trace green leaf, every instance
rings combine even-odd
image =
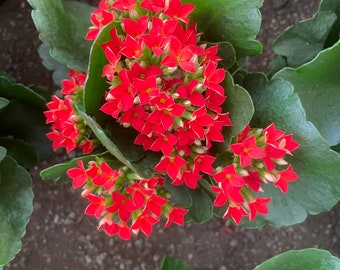
[[[41,171],[40,175],[43,180],[51,180],[55,183],[59,183],[70,179],[68,177],[67,174],[67,170],[78,166],[77,163],[80,159],[86,166],[87,163],[91,161],[95,161],[98,157],[103,157],[107,155],[107,151],[103,153],[94,154],[92,155],[88,155],[73,159],[70,161],[63,163],[54,165]],[[118,168],[122,165],[116,161],[112,161],[108,159],[104,159],[111,165]]]
[[[283,253],[271,258],[263,263],[257,266],[254,270],[271,270],[273,269],[288,270],[340,270],[340,259],[334,256],[329,252],[325,250],[318,249],[312,248],[307,249],[299,250],[291,250]]]
[[[235,49],[237,58],[241,58],[247,56],[261,54],[262,48],[261,43],[255,40],[256,36],[260,30],[261,20],[261,15],[259,9],[262,5],[262,0],[241,0],[237,1],[231,0],[215,0],[211,1],[203,0],[185,0],[182,2],[194,4],[196,8],[191,15],[191,20],[198,23],[198,30],[204,32],[203,36],[203,40],[211,42],[215,42],[226,41],[231,43]]]
[[[0,162],[4,159],[7,153],[7,149],[1,146],[0,147]]]
[[[290,68],[286,68],[275,74],[273,78],[282,78],[293,84],[294,90],[299,96],[306,112],[307,120],[311,121],[316,126],[319,131],[329,143],[331,145],[337,145],[340,141],[340,83],[340,77],[335,71],[340,69],[340,41],[332,47],[324,50],[312,61],[296,69]]]
[[[252,118],[254,112],[254,108],[251,97],[247,91],[240,85],[234,84],[233,77],[227,72],[227,76],[223,83],[227,98],[223,105],[223,112],[230,112],[230,118],[232,122],[232,126],[225,129],[224,134],[226,142],[230,142],[231,138],[235,136],[241,132],[249,123]]]
[[[275,40],[272,47],[274,52],[279,55],[286,57],[288,66],[292,67],[296,67],[305,63],[313,59],[323,48],[329,33],[337,18],[333,11],[323,11],[317,13],[313,18],[299,23],[287,29],[279,36]]]
[[[216,45],[218,46],[218,51],[217,55],[223,59],[218,63],[223,66],[224,69],[228,69],[232,67],[236,62],[236,53],[231,43],[227,42],[218,42],[214,43],[210,42],[205,42],[208,46],[209,47]]]
[[[329,210],[340,200],[340,187],[339,183],[340,167],[340,155],[330,149],[328,144],[319,133],[312,123],[306,120],[305,112],[297,94],[293,92],[293,86],[288,82],[281,79],[277,79],[267,82],[265,77],[261,74],[255,74],[248,76],[244,87],[249,91],[253,99],[255,110],[254,118],[250,126],[263,128],[274,122],[277,128],[284,130],[288,134],[293,134],[293,139],[300,143],[300,147],[294,152],[294,156],[287,159],[293,166],[299,177],[296,182],[290,183],[287,194],[282,194],[279,190],[271,185],[263,185],[264,193],[261,193],[261,197],[272,197],[269,207],[269,214],[258,218],[256,226],[268,223],[277,226],[286,226],[302,222],[306,218],[307,213],[314,214]]]
[[[32,146],[26,142],[22,140],[21,140],[8,137],[6,138],[0,138],[0,145],[6,148],[7,150],[7,155],[10,156],[18,162],[18,164],[26,169],[28,169],[37,164],[38,160],[37,161],[37,156]]]
[[[4,75],[0,75],[0,96],[10,100],[14,100],[13,99],[17,100],[37,106],[43,108],[45,108],[46,100],[45,98],[38,94],[36,92],[22,84],[13,82],[13,81],[6,76]]]
[[[189,193],[188,188],[184,185],[179,186],[175,186],[170,183],[170,179],[169,181],[165,181],[164,187],[165,187],[167,191],[169,191],[171,195],[170,200],[172,204],[187,209],[192,205],[192,200]]]
[[[43,65],[49,70],[53,71],[53,76],[52,74],[54,84],[60,86],[58,87],[62,87],[62,80],[68,78],[69,70],[66,66],[66,65],[61,64],[54,59],[50,56],[50,47],[46,44],[44,43],[39,46],[38,51],[39,55],[42,60]]]
[[[118,22],[113,22],[102,28],[97,38],[91,47],[88,76],[85,86],[84,98],[84,102],[85,112],[90,115],[95,115],[101,105],[100,101],[101,102],[104,96],[105,91],[108,91],[109,85],[106,80],[106,77],[102,77],[103,68],[108,62],[104,52],[101,45],[111,39],[110,32],[113,28],[118,26]]]
[[[192,220],[199,224],[203,223],[207,221],[212,217],[213,213],[213,205],[211,200],[209,196],[201,189],[188,189],[188,192],[192,202],[191,206],[189,207],[189,211],[186,215],[185,217],[186,221]]]
[[[335,24],[333,26],[330,32],[324,45],[325,45],[324,48],[330,47],[334,45],[339,39],[340,37],[340,1],[338,0],[322,0],[320,4],[319,9],[321,11],[333,11],[337,16],[337,20]]]
[[[23,168],[17,164],[15,160],[9,157],[5,157],[0,164],[0,218],[0,266],[4,265],[14,258],[17,253],[21,250],[21,238],[24,236],[29,218],[33,210],[33,194],[31,185],[32,183],[29,173]]]
[[[48,158],[52,153],[52,149],[51,142],[47,138],[45,134],[49,132],[49,127],[45,123],[46,120],[42,112],[41,108],[26,102],[21,102],[17,100],[12,100],[4,110],[0,111],[0,123],[1,121],[0,130],[0,136],[5,137],[9,136],[13,136],[14,138],[21,139],[32,145],[40,161]]]
[[[163,258],[163,260],[160,269],[161,270],[190,270],[190,268],[182,263],[180,260],[167,255]]]
[[[87,69],[91,42],[84,39],[90,25],[90,14],[95,9],[84,3],[74,2],[70,1],[66,2],[61,0],[28,0],[33,9],[32,14],[32,18],[39,33],[40,33],[39,38],[51,48],[50,55],[60,63],[74,69],[82,71],[86,71]]]
[[[0,110],[1,110],[6,107],[9,103],[9,100],[5,98],[0,97]]]
[[[132,152],[126,151],[125,147],[128,145],[125,140],[125,137],[121,138],[123,140],[122,144],[116,145],[106,134],[100,125],[93,119],[88,115],[82,111],[78,107],[78,112],[85,121],[87,125],[88,125],[95,135],[100,141],[105,148],[116,158],[123,164],[127,166],[140,176],[144,178],[148,178],[151,176],[145,168],[139,166],[137,162],[135,162],[139,160],[131,160],[126,157],[127,153],[128,154]],[[139,149],[135,144],[134,149]],[[114,138],[120,137],[119,135]],[[144,153],[143,156],[144,158]]]

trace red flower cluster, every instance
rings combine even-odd
[[[113,28],[111,32],[112,39],[102,45],[109,64],[104,67],[103,72],[111,85],[110,89],[106,95],[106,102],[100,109],[110,115],[127,127],[131,126],[140,132],[134,143],[143,145],[144,150],[161,151],[163,155],[162,159],[154,169],[161,173],[166,172],[175,185],[185,184],[195,190],[202,173],[213,174],[212,163],[216,159],[207,153],[213,142],[223,142],[222,127],[232,125],[227,112],[223,114],[221,106],[225,100],[224,90],[220,83],[225,79],[225,70],[216,67],[220,59],[217,55],[218,47],[214,46],[209,48],[205,45],[197,45],[199,36],[196,32],[196,25],[188,25],[189,20],[187,16],[195,7],[189,4],[181,4],[179,0],[165,1],[143,1],[139,9],[135,1],[125,1],[121,0],[109,5],[107,1],[102,1],[100,14],[108,14],[122,22],[122,29]],[[96,24],[90,31],[88,35],[92,36],[94,29],[99,29],[102,24]],[[133,19],[124,17],[126,13],[133,14]]]
[[[110,32],[111,39],[101,45],[108,62],[103,68],[102,76],[108,80],[108,89],[101,111],[111,116],[125,127],[131,127],[139,132],[134,144],[142,145],[145,151],[162,152],[162,157],[154,169],[157,173],[151,179],[143,179],[126,166],[117,170],[113,169],[102,159],[90,162],[86,169],[82,162],[78,161],[78,167],[68,170],[67,174],[73,181],[73,188],[84,188],[82,195],[90,202],[84,213],[100,218],[99,227],[110,235],[118,235],[123,239],[129,239],[132,232],[137,233],[141,230],[146,236],[150,235],[154,224],[158,223],[162,215],[167,218],[166,227],[173,223],[183,225],[184,217],[188,210],[172,205],[169,200],[170,194],[164,187],[165,175],[170,178],[173,185],[185,185],[191,189],[196,189],[201,178],[206,177],[215,196],[214,207],[226,207],[224,218],[231,218],[238,224],[245,215],[252,221],[258,213],[263,214],[268,213],[267,205],[271,198],[254,197],[253,193],[262,191],[261,185],[271,182],[283,192],[287,192],[289,182],[296,180],[298,176],[283,158],[294,150],[300,145],[273,124],[263,130],[253,130],[247,127],[239,134],[229,149],[234,159],[226,161],[227,166],[215,168],[216,157],[211,154],[211,149],[214,142],[225,143],[222,128],[232,125],[228,113],[222,111],[222,106],[226,99],[225,92],[221,84],[225,80],[226,70],[217,67],[220,60],[217,46],[209,47],[205,44],[198,45],[200,35],[196,30],[196,24],[189,25],[188,15],[195,9],[192,4],[183,4],[178,0],[101,0],[98,9],[91,16],[92,26],[87,35],[87,39],[94,40],[102,27],[113,22],[117,22]],[[54,141],[53,148],[64,147],[68,152],[79,146],[85,154],[91,152],[95,141],[91,132],[73,107],[74,98],[82,100],[81,94],[85,80],[85,74],[71,71],[70,80],[63,81],[65,99],[61,100],[55,96],[48,105],[49,111],[45,112],[47,123],[53,123],[52,130],[47,136]]]
[[[238,136],[236,143],[230,145],[231,150],[235,156],[234,163],[222,168],[212,176],[217,185],[212,186],[212,191],[218,194],[213,204],[218,207],[228,205],[227,209],[224,215],[225,218],[231,217],[236,223],[240,223],[242,216],[249,216],[250,221],[254,219],[257,213],[264,214],[268,213],[267,205],[271,198],[256,198],[251,194],[261,191],[261,185],[271,182],[285,194],[288,188],[288,183],[296,180],[298,177],[290,164],[286,169],[280,170],[276,169],[277,165],[287,165],[288,163],[284,160],[284,156],[299,147],[298,143],[292,140],[292,135],[286,135],[283,131],[276,129],[274,124],[272,124],[264,130],[251,130],[248,125]]]
[[[91,131],[85,124],[83,120],[76,112],[73,107],[73,101],[75,97],[83,92],[83,87],[86,79],[86,75],[78,71],[70,70],[69,76],[71,80],[63,80],[62,83],[63,87],[61,93],[65,95],[63,100],[55,96],[52,97],[53,101],[49,102],[47,106],[49,110],[44,112],[47,119],[45,123],[52,123],[51,127],[52,131],[46,136],[53,141],[53,149],[55,150],[60,147],[64,147],[68,153],[78,147],[83,150],[84,155],[93,151],[94,145],[94,141],[91,137]]]
[[[77,161],[79,167],[68,170],[67,174],[73,181],[73,188],[84,188],[82,195],[88,199],[89,204],[84,212],[88,215],[92,215],[100,219],[99,225],[99,229],[103,229],[108,235],[116,235],[125,240],[130,239],[132,232],[136,234],[140,231],[149,236],[152,231],[152,226],[159,222],[161,215],[167,217],[166,228],[172,223],[180,225],[184,225],[184,215],[189,211],[173,205],[164,197],[169,195],[163,186],[165,180],[161,177],[153,177],[149,179],[140,179],[137,180],[132,177],[137,177],[133,172],[126,167],[123,167],[118,170],[112,169],[107,163],[102,161],[94,162],[89,162],[87,169],[81,161]]]

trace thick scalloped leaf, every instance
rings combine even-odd
[[[219,63],[224,69],[228,69],[232,67],[236,62],[236,53],[234,48],[231,43],[223,41],[224,42],[214,42],[216,43],[210,42],[203,42],[205,43],[210,47],[216,45],[218,46],[218,51],[217,55],[221,57],[222,59]]]
[[[45,134],[49,131],[49,127],[45,123],[46,120],[44,116],[40,107],[34,106],[30,103],[25,102],[21,102],[17,100],[12,100],[8,106],[4,109],[0,111],[0,123],[1,121],[0,130],[0,136],[4,137],[7,136],[13,136],[14,138],[21,139],[32,145],[38,157],[38,160],[44,160],[50,156],[53,153],[51,143],[47,138]]]
[[[290,184],[287,194],[282,194],[279,190],[271,185],[264,185],[264,193],[260,193],[261,197],[272,197],[269,207],[269,214],[264,216],[259,217],[254,225],[257,226],[267,223],[277,226],[283,226],[295,224],[302,222],[306,218],[307,213],[314,214],[330,210],[340,199],[340,187],[339,183],[340,167],[340,155],[330,149],[329,145],[320,134],[313,124],[306,120],[305,112],[298,96],[294,91],[293,85],[282,79],[277,79],[267,82],[265,76],[260,74],[249,75],[246,80],[245,87],[250,93],[253,99],[255,108],[255,112],[251,126],[264,128],[274,121],[277,128],[284,130],[288,134],[292,133],[295,140],[300,143],[300,147],[294,152],[294,156],[288,159],[299,176],[298,180]]]
[[[294,85],[294,90],[299,96],[306,112],[307,120],[309,120],[313,123],[328,142],[332,146],[340,143],[340,77],[337,71],[340,70],[340,41],[332,47],[324,50],[312,61],[302,66],[295,69],[291,68],[286,68],[278,72],[273,78],[282,78],[288,81]]]
[[[90,55],[88,76],[86,81],[84,95],[84,102],[85,112],[90,115],[95,115],[101,106],[101,102],[104,97],[105,91],[108,91],[109,85],[107,82],[106,77],[102,77],[103,67],[109,62],[106,58],[105,54],[101,46],[102,44],[111,39],[110,33],[111,29],[118,26],[119,23],[113,22],[102,28],[95,42],[92,45]]]
[[[307,249],[299,250],[291,250],[275,256],[269,259],[256,267],[254,270],[271,270],[273,269],[288,270],[340,270],[340,259],[332,255],[329,251],[319,249],[311,248]]]
[[[299,23],[288,28],[279,36],[275,40],[272,46],[274,52],[279,55],[286,57],[288,66],[292,67],[296,67],[305,63],[313,59],[323,48],[329,33],[337,18],[334,12],[330,11],[317,12],[313,18]]]
[[[259,9],[262,5],[262,0],[213,0],[209,1],[205,0],[185,0],[182,2],[190,3],[196,6],[194,11],[191,15],[191,21],[198,23],[198,30],[204,32],[203,39],[210,42],[215,42],[226,41],[231,43],[235,49],[237,58],[259,54],[262,50],[262,44],[255,39],[260,29],[261,21],[261,15]]]
[[[14,100],[13,99],[32,104],[38,106],[42,108],[45,108],[46,100],[45,98],[34,91],[28,87],[22,84],[13,82],[12,80],[5,75],[0,75],[0,96],[10,100]]]
[[[340,37],[340,1],[338,0],[322,0],[320,4],[319,9],[321,11],[333,11],[337,16],[337,20],[335,24],[333,26],[328,36],[325,44],[325,48],[333,46],[339,39]]]
[[[184,186],[186,185],[175,186],[170,183],[170,180],[166,181],[165,182],[164,187],[165,187],[167,191],[169,191],[171,195],[170,200],[172,204],[183,208],[187,209],[192,205],[192,201],[188,191],[188,187]]]
[[[96,154],[97,155],[88,155],[73,159],[71,161],[54,165],[43,170],[40,173],[42,180],[51,180],[56,183],[62,182],[63,181],[70,178],[66,175],[67,170],[68,170],[77,166],[77,161],[82,160],[84,164],[85,164],[96,159],[97,156],[101,156]]]
[[[7,153],[7,149],[1,146],[0,147],[0,162],[4,159]]]
[[[226,141],[228,144],[232,137],[238,134],[248,125],[252,118],[254,112],[254,108],[251,97],[247,91],[241,86],[237,84],[234,84],[233,77],[228,73],[226,78],[223,83],[223,87],[224,87],[227,98],[223,105],[223,112],[229,112],[229,115],[232,122],[232,126],[225,129],[224,134]]]
[[[94,9],[87,4],[78,2],[57,0],[28,0],[33,9],[32,14],[32,18],[39,33],[40,33],[39,38],[51,48],[50,54],[53,58],[62,64],[74,69],[83,71],[87,70],[91,42],[84,39],[90,25],[90,14]]]
[[[17,253],[21,250],[21,239],[24,235],[26,231],[26,226],[29,220],[29,218],[33,210],[33,193],[31,185],[31,177],[25,169],[18,165],[15,160],[7,156],[1,161],[0,166],[0,227],[0,266],[4,265],[14,258]]]
[[[5,98],[0,97],[0,110],[1,110],[6,107],[9,103],[9,100]]]
[[[44,43],[39,46],[38,51],[39,55],[42,60],[43,65],[49,70],[53,71],[53,76],[52,74],[54,84],[60,86],[58,87],[62,87],[62,80],[68,78],[69,70],[66,66],[66,65],[61,64],[51,57],[50,52],[50,47],[46,44]]]
[[[162,263],[160,269],[161,270],[190,270],[190,268],[182,263],[180,260],[167,255],[163,258]]]
[[[8,137],[6,138],[0,138],[0,146],[6,147],[7,151],[7,155],[10,156],[18,162],[18,164],[26,169],[28,169],[37,164],[38,161],[37,156],[32,146],[26,142],[22,140],[21,140]]]
[[[213,204],[209,196],[201,189],[198,188],[194,190],[192,189],[188,189],[188,193],[191,199],[192,203],[190,207],[189,208],[189,212],[186,214],[185,219],[187,221],[192,220],[199,224],[203,223],[207,221],[212,217],[213,213]]]

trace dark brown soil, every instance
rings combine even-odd
[[[340,258],[340,204],[331,211],[317,216],[311,216],[302,224],[284,228],[267,227],[256,230],[252,230],[239,227],[225,227],[222,220],[214,219],[202,225],[190,223],[182,227],[173,227],[169,229],[157,227],[149,239],[141,235],[127,242],[115,238],[111,238],[96,230],[97,220],[82,214],[87,203],[79,195],[78,191],[73,191],[69,182],[59,185],[41,181],[38,175],[40,170],[54,161],[49,161],[42,164],[33,171],[34,211],[27,229],[27,233],[23,240],[23,251],[4,269],[11,270],[21,269],[36,270],[66,270],[109,269],[148,270],[159,269],[160,263],[164,255],[170,255],[181,259],[194,270],[214,269],[219,270],[233,269],[242,270],[252,269],[264,260],[287,250],[314,247],[326,249]],[[22,83],[39,85],[53,89],[51,74],[42,65],[36,49],[40,43],[30,16],[30,6],[23,0],[5,0],[0,3],[0,71],[5,71]],[[308,18],[317,10],[318,0],[266,0],[263,9],[263,27],[259,37],[265,47],[265,52],[262,56],[254,58],[251,63],[252,69],[265,71],[272,54],[269,48],[274,36],[284,28],[304,18]]]

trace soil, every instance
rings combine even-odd
[[[327,249],[335,256],[340,257],[340,205],[335,206],[331,211],[315,216],[310,216],[301,224],[283,228],[266,227],[254,230],[233,226],[226,227],[223,221],[215,219],[201,225],[189,223],[182,227],[174,226],[168,229],[157,226],[149,238],[140,235],[127,242],[116,238],[111,238],[96,230],[97,220],[83,214],[86,204],[77,191],[72,190],[70,182],[58,185],[42,181],[39,176],[40,170],[56,162],[56,158],[41,164],[31,172],[33,176],[34,202],[34,210],[23,241],[23,248],[20,254],[3,269],[9,270],[26,269],[31,270],[96,269],[158,270],[164,255],[170,255],[180,259],[194,270],[204,270],[208,269],[223,270],[231,269],[248,270],[267,259],[286,250],[313,247]],[[30,6],[23,0],[0,0],[0,71],[5,71],[22,83],[39,85],[52,90],[57,89],[52,83],[51,73],[42,66],[37,50],[40,41],[30,16]],[[264,45],[264,53],[260,56],[252,59],[250,67],[255,70],[266,71],[269,59],[274,55],[269,48],[275,36],[286,27],[312,15],[317,9],[319,0],[267,0],[262,8],[263,24],[259,39]],[[66,159],[67,155],[59,155],[59,161]]]

